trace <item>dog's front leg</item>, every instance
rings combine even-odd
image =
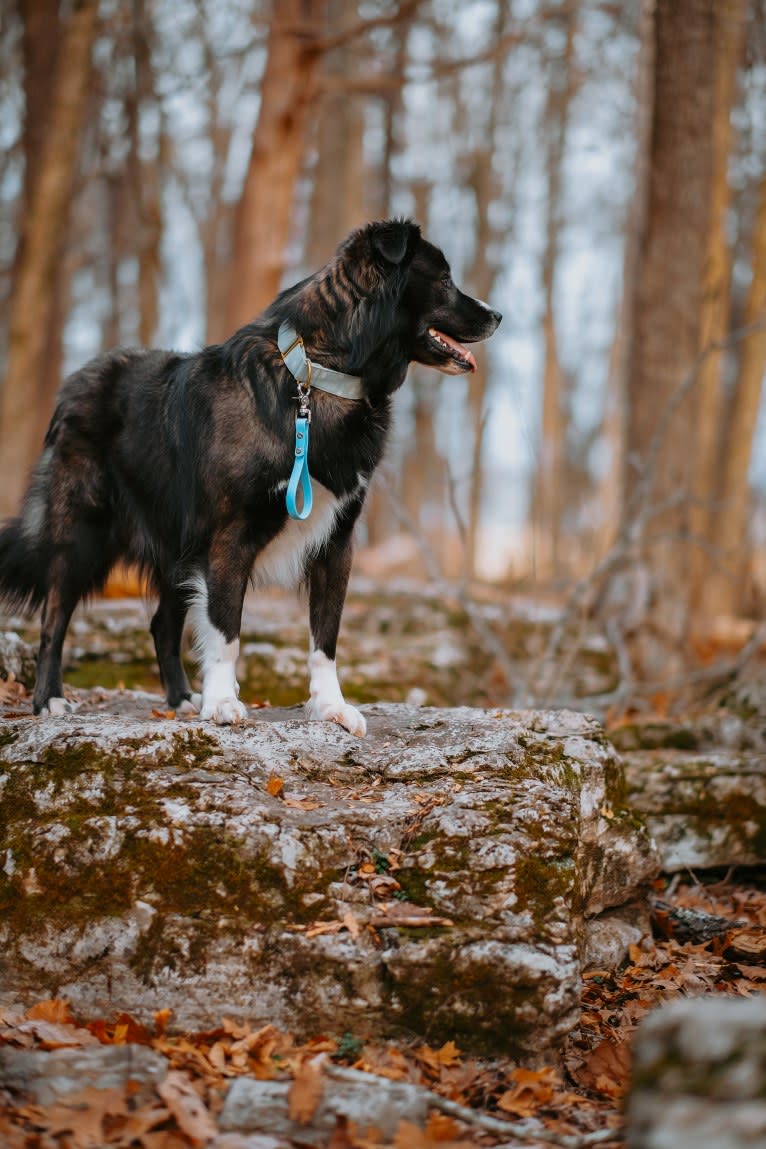
[[[189,617],[195,632],[195,650],[199,659],[202,678],[201,718],[221,725],[238,723],[247,716],[246,706],[238,700],[239,687],[236,677],[236,664],[239,654],[239,637],[243,602],[249,568],[249,558],[239,539],[229,534],[223,534],[214,539],[209,553],[207,570],[194,576],[190,581],[192,591],[189,609]]]
[[[337,640],[349,576],[353,549],[351,525],[331,538],[314,561],[310,570],[309,583],[311,650],[309,658],[310,698],[306,708],[310,719],[334,721],[356,736],[363,737],[366,732],[366,721],[360,712],[344,700],[337,675],[335,658]]]

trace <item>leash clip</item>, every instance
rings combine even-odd
[[[298,393],[299,411],[299,417],[311,422],[311,411],[309,405],[309,400],[312,384],[312,366],[311,361],[307,359],[306,363],[308,375],[306,381],[296,380]]]
[[[310,412],[308,408],[308,388],[305,394],[301,393],[301,407],[295,423],[295,458],[286,494],[286,505],[289,516],[294,519],[305,520],[312,513],[313,495],[308,463]],[[302,507],[298,510],[297,499],[299,488],[302,494]],[[306,407],[306,415],[302,414],[304,403]]]

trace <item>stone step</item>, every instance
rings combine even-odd
[[[704,752],[664,748],[631,752],[624,755],[629,803],[645,819],[659,851],[664,871],[673,872],[680,870],[766,864],[766,753],[726,749]]]
[[[576,1022],[583,963],[617,961],[647,927],[647,888],[656,871],[656,857],[643,824],[624,807],[622,765],[597,723],[577,713],[422,709],[392,704],[365,708],[369,737],[359,741],[335,725],[304,722],[302,710],[264,711],[237,728],[151,716],[160,699],[126,692],[91,696],[72,717],[8,720],[0,737],[0,1003],[30,1003],[42,997],[65,997],[85,1016],[125,1010],[148,1022],[155,1010],[172,1008],[176,1026],[196,1030],[214,1025],[226,1014],[307,1033],[349,1031],[361,1037],[415,1034],[431,1042],[454,1039],[465,1050],[543,1059]]]

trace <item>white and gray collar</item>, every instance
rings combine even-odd
[[[345,399],[358,400],[365,396],[361,378],[336,371],[309,360],[304,347],[302,338],[289,321],[284,321],[279,328],[277,342],[286,367],[299,383],[328,392]]]

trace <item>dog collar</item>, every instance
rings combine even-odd
[[[279,328],[277,342],[284,362],[287,368],[299,384],[328,392],[345,399],[356,400],[363,398],[364,392],[361,378],[342,373],[312,362],[306,354],[302,338],[289,321],[284,321]]]

